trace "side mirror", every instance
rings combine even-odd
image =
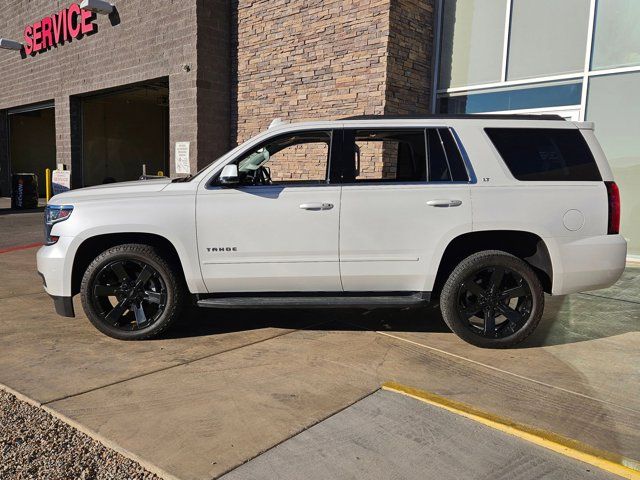
[[[224,167],[218,179],[218,183],[224,186],[233,186],[239,184],[238,167],[236,164],[229,164]]]

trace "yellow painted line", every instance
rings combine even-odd
[[[477,409],[469,405],[421,390],[406,386],[393,382],[387,382],[381,387],[385,390],[405,395],[431,405],[439,407],[461,416],[471,419],[489,427],[523,439],[535,444],[566,456],[589,464],[627,479],[640,480],[640,462],[590,446],[578,441],[550,432],[517,423]]]

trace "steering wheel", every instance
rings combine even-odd
[[[272,181],[269,167],[263,166],[261,166],[256,173],[257,173],[261,185],[271,185]]]
[[[246,185],[258,186],[271,185],[272,183],[269,167],[261,166],[254,170],[249,170],[244,172],[243,179],[242,183]]]

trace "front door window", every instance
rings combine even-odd
[[[249,186],[282,185],[296,184],[309,185],[323,184],[327,183],[332,136],[331,131],[315,131],[288,134],[271,139],[241,157],[237,160],[240,185]]]

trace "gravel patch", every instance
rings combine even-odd
[[[96,479],[104,480],[129,479],[160,480],[157,476],[147,471],[137,463],[104,446],[41,409],[19,400],[15,396],[0,390],[0,479],[81,479],[85,480]]]

